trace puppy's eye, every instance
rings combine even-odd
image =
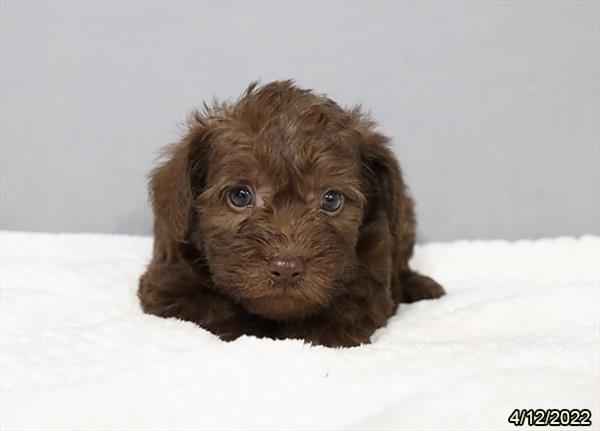
[[[242,208],[251,206],[253,203],[253,196],[251,191],[248,187],[244,186],[235,186],[230,190],[229,197],[229,201],[231,205],[237,208]]]
[[[324,194],[322,198],[320,208],[329,213],[337,213],[341,208],[344,201],[344,197],[342,193],[336,190],[331,189]]]

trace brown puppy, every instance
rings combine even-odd
[[[415,239],[415,222],[412,202],[407,192],[398,163],[388,146],[388,139],[374,130],[375,124],[356,108],[346,111],[327,98],[298,88],[290,81],[279,81],[260,87],[253,83],[235,104],[221,104],[194,115],[186,137],[169,149],[166,160],[152,172],[150,190],[155,216],[155,241],[152,261],[140,281],[139,296],[144,312],[191,321],[229,341],[245,334],[278,338],[301,338],[310,343],[331,346],[351,346],[369,342],[374,330],[384,325],[400,303],[440,297],[445,291],[436,281],[408,269]]]

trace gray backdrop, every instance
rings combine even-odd
[[[236,98],[250,81],[295,78],[302,85],[327,94],[344,105],[362,102],[379,121],[384,132],[392,136],[417,203],[421,241],[467,238],[528,238],[599,233],[599,40],[599,2],[509,2],[281,3],[121,2],[1,2],[1,229],[146,234],[151,231],[151,216],[146,197],[146,176],[162,145],[178,140],[180,123],[190,109],[213,97]]]

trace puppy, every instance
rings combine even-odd
[[[375,124],[357,108],[345,110],[326,97],[299,88],[291,81],[276,81],[260,87],[252,83],[235,104],[218,104],[192,116],[186,136],[166,152],[166,160],[151,173],[150,194],[155,216],[153,258],[141,280],[138,294],[144,312],[191,321],[228,341],[245,334],[273,338],[299,338],[313,344],[332,346],[353,346],[369,342],[371,334],[394,313],[399,303],[439,297],[445,292],[436,281],[410,270],[408,264],[415,240],[415,215],[397,161],[389,147],[389,139],[375,130]]]

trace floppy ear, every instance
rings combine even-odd
[[[357,107],[351,113],[354,123],[354,130],[360,134],[360,149],[362,178],[366,194],[367,201],[365,209],[364,224],[368,223],[385,213],[388,222],[390,231],[393,236],[404,236],[408,225],[414,228],[414,219],[412,203],[405,186],[398,161],[390,147],[389,138],[375,131],[375,123],[361,114]]]
[[[164,154],[166,160],[152,171],[150,178],[150,197],[155,217],[155,235],[164,240],[169,239],[181,243],[187,242],[191,225],[194,197],[198,195],[199,191],[203,186],[206,178],[208,145],[208,126],[206,120],[196,113],[191,123],[188,134],[179,142],[167,148]]]

